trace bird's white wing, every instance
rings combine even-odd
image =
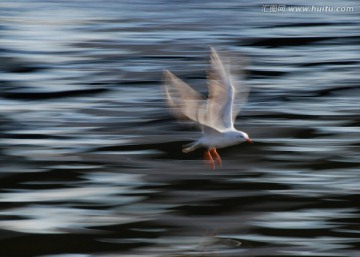
[[[176,117],[181,118],[187,118],[194,121],[199,123],[199,125],[206,125],[206,101],[204,97],[168,70],[164,70],[164,89],[167,101],[173,112]]]
[[[237,114],[240,110],[241,105],[245,103],[250,89],[244,85],[239,79],[239,77],[234,75],[233,68],[230,64],[230,59],[221,59],[213,47],[211,49],[211,56],[210,60],[211,66],[211,70],[208,74],[209,97],[207,105],[207,111],[208,115],[207,120],[208,125],[220,131],[230,129],[234,129],[234,121]]]

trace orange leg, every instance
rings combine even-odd
[[[206,150],[208,151],[205,151],[204,156],[205,161],[209,164],[213,171],[214,169],[215,171],[215,164],[214,160],[211,155],[210,152],[210,150]]]
[[[222,166],[222,161],[220,156],[217,152],[215,147],[211,149],[210,148],[210,152],[212,156],[215,160],[217,165]]]

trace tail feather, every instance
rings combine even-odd
[[[191,143],[184,145],[183,146],[183,150],[181,150],[185,153],[187,153],[193,151],[201,146],[199,142],[197,141]]]

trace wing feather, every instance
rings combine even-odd
[[[164,90],[166,97],[167,101],[173,112],[176,117],[181,118],[187,118],[196,122],[200,123],[200,125],[206,125],[206,102],[204,97],[187,84],[177,77],[174,74],[167,70],[164,70]]]
[[[218,130],[223,130],[234,129],[234,121],[237,114],[240,110],[241,105],[245,103],[249,92],[249,88],[241,83],[238,77],[234,75],[235,73],[229,59],[220,58],[220,57],[214,48],[211,48],[211,55],[210,60],[211,66],[211,70],[208,74],[208,79],[209,97],[207,106],[208,120],[208,124]]]

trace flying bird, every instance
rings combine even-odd
[[[211,54],[210,59],[211,69],[207,74],[209,95],[207,99],[168,70],[164,70],[164,90],[167,101],[172,110],[174,115],[179,118],[186,118],[194,122],[201,127],[203,136],[190,144],[184,145],[183,152],[187,153],[201,147],[205,147],[204,159],[208,162],[214,171],[216,165],[221,166],[222,162],[221,158],[216,149],[225,147],[245,142],[253,143],[246,132],[235,129],[234,122],[241,106],[246,102],[249,91],[249,89],[235,73],[231,64],[229,58],[220,57],[215,49],[211,47]]]

